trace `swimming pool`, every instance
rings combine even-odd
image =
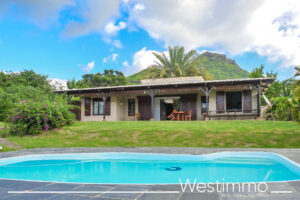
[[[138,184],[179,184],[179,178],[184,182],[188,179],[192,181],[197,180],[197,182],[210,183],[222,182],[226,183],[231,182],[263,182],[300,180],[300,166],[292,161],[278,154],[262,152],[223,152],[201,155],[167,154],[126,153],[94,153],[30,155],[6,158],[0,159],[0,179],[9,179],[60,182],[83,183],[115,183]]]

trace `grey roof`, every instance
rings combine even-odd
[[[158,88],[167,87],[165,88],[176,87],[192,86],[219,85],[228,85],[244,83],[257,83],[262,82],[271,83],[276,79],[272,78],[245,78],[243,79],[236,79],[216,80],[202,81],[201,79],[197,80],[192,80],[188,79],[184,81],[176,82],[177,81],[169,82],[156,82],[150,83],[152,82],[137,85],[133,85],[111,86],[102,87],[84,88],[73,89],[63,90],[56,90],[53,92],[62,93],[66,92],[71,94],[74,93],[88,92],[113,91],[132,90]]]

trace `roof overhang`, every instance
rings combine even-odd
[[[263,93],[264,92],[268,89],[268,88],[274,81],[276,79],[272,78],[247,78],[245,79],[239,79],[217,80],[206,81],[192,82],[171,83],[161,84],[148,84],[134,85],[112,86],[102,87],[88,88],[84,88],[64,90],[56,90],[53,92],[57,93],[76,94],[78,94],[77,95],[81,93],[88,94],[86,93],[115,92],[128,91],[143,90],[172,88],[176,88],[199,87],[204,87],[202,86],[208,87],[232,85],[245,85],[247,84],[256,86],[260,85]]]

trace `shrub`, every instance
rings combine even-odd
[[[290,98],[286,97],[276,97],[271,99],[272,106],[271,110],[272,116],[274,120],[282,121],[286,121],[291,120],[291,118],[292,106]]]
[[[292,112],[294,121],[300,122],[300,80],[298,80],[295,84],[295,85],[292,92],[292,98],[293,96],[292,103]]]
[[[62,103],[55,102],[51,102],[47,104],[40,103],[35,101],[30,101],[22,100],[21,102],[15,105],[15,107],[8,117],[9,122],[9,127],[10,133],[16,135],[37,134],[41,133],[44,129],[46,131],[50,129],[62,127],[66,125],[72,124],[75,118],[73,113],[69,112],[70,106]]]

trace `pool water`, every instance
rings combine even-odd
[[[260,182],[279,181],[296,180],[300,179],[300,167],[295,163],[280,155],[271,153],[253,152],[225,152],[197,156],[191,155],[148,154],[128,153],[109,153],[75,154],[39,155],[32,155],[0,159],[0,178],[5,179],[11,179],[81,183],[123,183],[132,184],[136,183],[151,184],[161,184],[174,183],[178,184],[180,179],[184,182],[188,179],[193,183],[195,179],[199,182],[209,183],[224,182]]]

